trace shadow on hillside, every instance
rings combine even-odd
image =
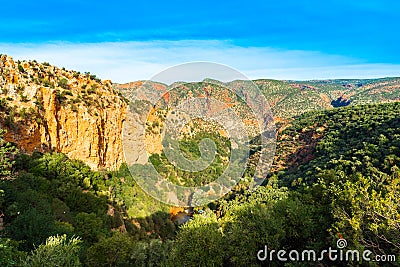
[[[171,219],[169,213],[160,211],[157,211],[149,216],[142,218],[138,218],[126,219],[124,222],[125,227],[127,232],[133,236],[138,240],[159,239],[164,240],[168,239],[172,239],[175,237],[177,226]]]

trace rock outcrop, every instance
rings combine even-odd
[[[26,153],[55,151],[64,153],[71,158],[82,160],[93,169],[117,169],[124,160],[121,136],[127,105],[126,101],[113,86],[111,81],[102,81],[89,73],[81,73],[58,68],[45,63],[40,64],[35,61],[15,62],[10,56],[0,55],[0,127],[8,130],[6,140],[16,143],[21,151]]]

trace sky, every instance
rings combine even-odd
[[[230,66],[252,79],[261,78],[289,79],[370,78],[393,76],[400,76],[400,44],[399,26],[400,2],[396,0],[350,0],[257,1],[253,0],[243,1],[151,1],[96,1],[58,0],[26,1],[21,0],[2,2],[2,13],[0,17],[0,53],[7,54],[17,59],[45,61],[60,67],[94,73],[103,79],[110,79],[117,83],[148,79],[167,68],[178,64],[195,61],[213,62]]]

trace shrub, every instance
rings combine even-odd
[[[78,109],[76,105],[74,104],[71,105],[71,110],[74,112],[78,112]]]
[[[56,90],[56,97],[57,101],[61,104],[67,99],[64,94],[65,93],[60,92],[60,90]]]
[[[70,89],[70,88],[68,84],[68,80],[65,78],[60,79],[58,80],[58,84],[61,88],[66,89]]]
[[[0,266],[6,267],[17,266],[18,266],[21,259],[23,258],[24,254],[23,252],[18,251],[18,242],[15,241],[10,239],[0,238]]]
[[[0,108],[1,110],[5,110],[7,107],[8,106],[7,99],[3,98],[0,98]]]
[[[22,93],[20,93],[20,97],[22,102],[28,102],[28,100],[27,96]]]
[[[40,266],[44,267],[67,266],[73,267],[82,266],[82,265],[79,259],[79,255],[81,240],[78,238],[74,237],[68,240],[66,235],[61,236],[52,236],[47,239],[45,244],[40,245],[37,249],[36,248],[26,260],[22,266]]]
[[[87,94],[91,94],[95,93],[97,88],[97,84],[93,84],[90,89],[87,89]]]
[[[42,101],[40,99],[36,99],[34,103],[39,110],[44,110],[44,107]]]
[[[54,88],[54,84],[47,79],[42,79],[41,81],[43,85],[43,86],[47,87]]]
[[[20,109],[19,114],[20,117],[24,119],[25,119],[29,116],[28,115],[26,111],[26,108],[22,107],[24,108]]]
[[[21,84],[17,85],[16,90],[19,94],[20,93],[24,91],[25,87],[24,85],[19,85]]]
[[[12,169],[15,162],[15,161],[11,159],[16,155],[18,151],[16,147],[10,143],[4,141],[3,137],[6,132],[5,130],[1,129],[0,130],[0,176],[8,175],[11,173],[11,169]]]
[[[25,72],[24,67],[23,69],[22,65],[18,64],[18,70],[21,72]]]
[[[7,127],[11,128],[14,127],[15,122],[15,118],[14,115],[15,117],[14,111],[11,111],[9,115],[6,118],[4,123]]]

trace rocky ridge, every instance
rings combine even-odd
[[[14,61],[10,56],[0,55],[0,127],[8,130],[6,140],[16,143],[21,151],[26,153],[55,151],[65,153],[68,157],[82,160],[93,169],[116,169],[124,161],[121,137],[122,125],[125,119],[126,100],[113,87],[112,83],[108,80],[102,81],[94,75],[67,70],[63,68],[58,68],[47,63],[39,63],[35,61]]]

